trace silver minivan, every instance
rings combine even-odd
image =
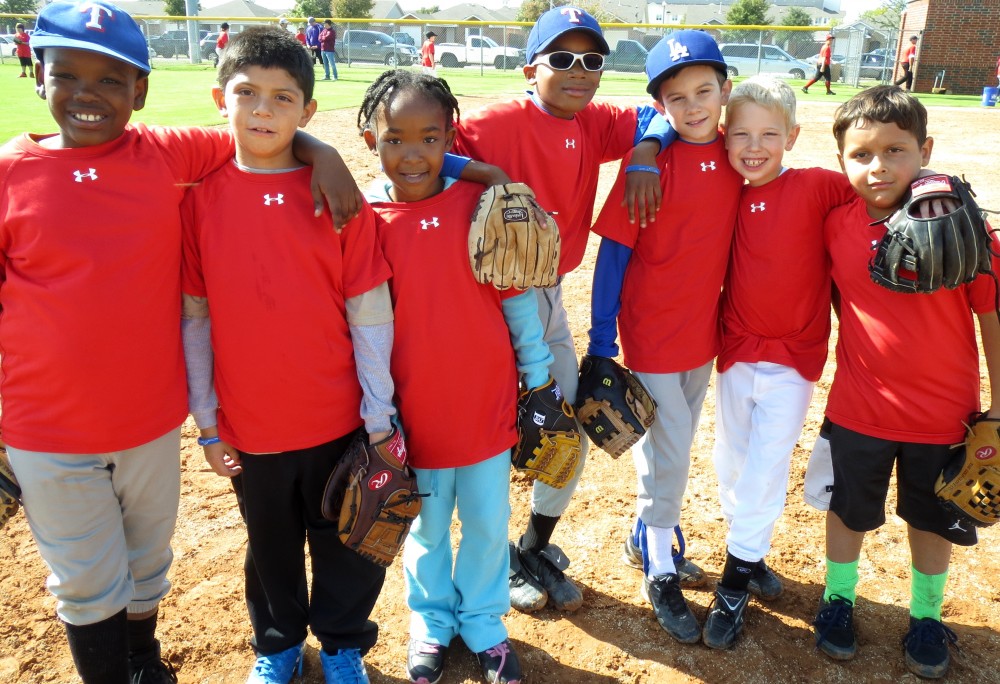
[[[751,43],[729,43],[719,45],[730,77],[754,75],[758,73],[764,73],[798,79],[803,79],[815,71],[815,65],[795,58],[777,46]]]

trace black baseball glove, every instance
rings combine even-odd
[[[628,370],[610,358],[587,355],[581,361],[576,406],[578,419],[584,430],[594,443],[614,457],[618,457],[637,442],[654,421],[656,404],[639,380]]]

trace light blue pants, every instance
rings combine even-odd
[[[538,313],[544,328],[544,338],[554,358],[549,372],[560,387],[566,400],[572,405],[576,399],[579,380],[579,365],[566,311],[563,304],[561,283],[551,288],[535,288],[538,298]],[[563,488],[557,489],[536,480],[532,490],[532,511],[545,516],[560,517],[568,507],[583,472],[590,440],[578,424],[581,439],[581,454],[575,473]]]
[[[129,613],[142,613],[155,609],[171,587],[166,575],[173,559],[170,542],[175,527],[180,489],[180,428],[176,429],[149,443],[123,451],[101,454],[62,454],[33,452],[7,447],[12,467],[22,489],[25,513],[40,554],[51,571],[47,584],[57,600],[56,611],[61,620],[74,625],[89,625],[103,620],[127,608]]]
[[[333,78],[335,81],[338,77],[336,62],[336,53],[332,51],[322,51],[321,56],[325,74],[325,78],[329,79],[331,76],[331,67],[332,69]]]
[[[701,367],[685,372],[657,374],[636,372],[637,376],[657,403],[655,422],[632,451],[637,475],[637,514],[648,527],[672,528],[680,523],[680,515],[690,467],[690,451],[698,425],[713,366],[711,361]]]
[[[405,542],[403,560],[408,606],[412,610],[410,632],[413,639],[446,646],[459,634],[471,651],[479,653],[507,639],[507,630],[500,618],[510,609],[508,582],[509,553],[507,542],[509,511],[510,452],[505,451],[492,458],[466,467],[439,469],[415,469],[419,491],[428,494]],[[450,528],[456,507],[461,528],[461,537],[453,564]]]

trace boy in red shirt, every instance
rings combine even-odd
[[[817,68],[815,76],[802,88],[802,92],[808,94],[808,88],[822,78],[824,79],[826,87],[826,95],[832,95],[836,94],[831,90],[831,83],[832,77],[831,72],[832,52],[834,37],[832,34],[828,34],[817,58]]]
[[[905,88],[908,93],[912,90],[913,77],[913,71],[915,63],[915,56],[917,47],[918,37],[915,35],[910,37],[910,44],[904,52],[900,65],[904,73],[894,84],[897,86],[905,84]]]
[[[426,39],[421,48],[421,62],[424,74],[436,75],[435,64],[435,44],[437,35],[434,31],[430,31],[425,34]]]
[[[639,112],[592,101],[600,82],[605,57],[610,51],[598,21],[581,8],[567,6],[550,9],[539,18],[529,34],[524,75],[535,90],[528,98],[483,108],[461,120],[455,142],[457,152],[502,168],[516,182],[524,182],[533,188],[540,204],[554,216],[562,238],[559,275],[573,271],[583,259],[592,220],[601,163],[620,159],[633,150]],[[556,566],[569,564],[561,550],[549,541],[582,476],[588,444],[583,430],[581,456],[575,477],[561,490],[537,481],[533,486],[531,515],[523,537],[511,544],[511,602],[518,611],[533,612],[548,604],[562,610],[577,610],[584,600],[580,589]],[[561,285],[536,290],[546,341],[555,359],[551,372],[570,403],[575,400],[578,381],[577,356],[562,298]],[[670,129],[660,117],[646,136],[657,139],[640,142],[632,161],[634,168],[628,179],[641,189],[627,193],[649,198],[649,216],[660,193],[656,175],[652,171],[656,152],[666,141]],[[640,224],[646,225],[646,200],[640,201]]]
[[[853,623],[859,559],[865,534],[885,523],[885,501],[894,465],[897,478],[897,513],[907,524],[912,566],[909,630],[904,640],[906,666],[925,679],[943,677],[949,666],[949,646],[958,639],[940,620],[952,546],[976,544],[976,531],[941,507],[933,489],[937,478],[967,434],[963,422],[980,410],[980,368],[973,314],[977,314],[990,379],[1000,377],[1000,326],[994,306],[994,281],[983,275],[970,284],[926,294],[896,293],[875,284],[868,274],[873,247],[886,233],[882,221],[899,209],[932,153],[933,139],[927,135],[927,112],[921,103],[895,86],[879,86],[861,92],[836,110],[834,128],[841,166],[858,196],[850,203],[833,211],[825,223],[825,238],[840,302],[837,367],[827,404],[834,483],[826,524],[826,585],[814,625],[819,649],[837,661],[853,658],[857,648]],[[1000,417],[997,386],[991,383],[990,418]]]
[[[624,195],[624,178],[620,175],[593,229],[603,237],[595,268],[589,354],[611,358],[618,355],[616,322],[621,333],[625,364],[634,371],[658,403],[654,424],[632,451],[638,477],[637,511],[641,524],[644,573],[643,589],[662,628],[681,643],[696,643],[702,632],[684,598],[678,564],[671,549],[690,468],[690,451],[715,358],[720,348],[718,329],[719,303],[743,180],[729,164],[719,123],[731,86],[719,47],[708,33],[686,29],[665,36],[651,51],[646,63],[647,91],[680,137],[656,157],[656,169],[669,213],[660,217],[655,227],[643,230],[629,220],[620,200]],[[667,281],[684,284],[665,297],[661,285]]]
[[[217,474],[231,478],[247,528],[246,597],[258,658],[248,681],[285,684],[301,666],[302,645],[309,627],[321,643],[320,659],[328,683],[367,684],[362,657],[376,642],[377,626],[368,619],[383,583],[385,571],[341,544],[337,524],[321,516],[324,486],[363,420],[371,442],[402,438],[391,434],[393,385],[389,373],[393,314],[386,280],[391,273],[377,244],[373,215],[368,205],[338,233],[323,228],[329,217],[308,215],[309,173],[292,155],[292,137],[315,113],[313,68],[309,56],[289,33],[276,27],[253,27],[241,33],[226,49],[213,95],[236,140],[236,160],[203,179],[185,200],[184,331],[191,409],[199,428],[206,459]],[[313,584],[307,598],[303,540],[308,542]]]
[[[155,634],[159,604],[171,586],[166,577],[173,558],[170,546],[180,491],[180,426],[187,414],[180,318],[180,205],[186,188],[233,156],[229,133],[191,128],[152,128],[128,123],[133,112],[144,107],[148,86],[148,49],[141,29],[124,10],[99,0],[52,3],[41,8],[32,42],[39,59],[35,77],[60,132],[54,135],[23,135],[0,148],[3,205],[0,210],[0,347],[4,348],[0,424],[10,460],[23,492],[24,509],[40,554],[52,573],[49,582],[78,673],[86,684],[176,683],[172,666],[163,660]]]
[[[14,42],[16,46],[15,51],[20,63],[21,71],[19,78],[25,78],[28,76],[34,78],[34,69],[31,57],[30,39],[30,35],[26,33],[24,23],[17,23],[15,27],[16,31],[13,38]]]

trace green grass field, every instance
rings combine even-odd
[[[164,125],[209,125],[223,122],[211,101],[210,91],[214,84],[215,70],[209,65],[193,66],[180,60],[174,61],[157,59],[150,77],[150,92],[146,108],[133,115],[133,121]],[[55,131],[44,102],[35,95],[32,80],[16,78],[20,69],[12,59],[0,65],[0,82],[6,82],[3,115],[0,119],[0,141],[4,141],[24,131],[43,133]],[[476,67],[461,69],[438,69],[457,96],[496,95],[521,96],[527,86],[520,71],[496,72],[490,69],[481,74]],[[346,67],[338,64],[340,80],[335,82],[317,81],[315,95],[320,111],[359,107],[365,91],[383,68],[379,65]],[[602,79],[600,95],[608,96],[644,95],[645,75],[606,72]],[[935,95],[920,94],[918,98],[928,106],[951,106],[968,107],[981,106],[981,96]],[[844,101],[858,91],[854,88],[838,83],[835,97],[815,96],[826,101]],[[805,82],[789,81],[796,89]],[[322,76],[322,70],[317,67],[317,74]]]

